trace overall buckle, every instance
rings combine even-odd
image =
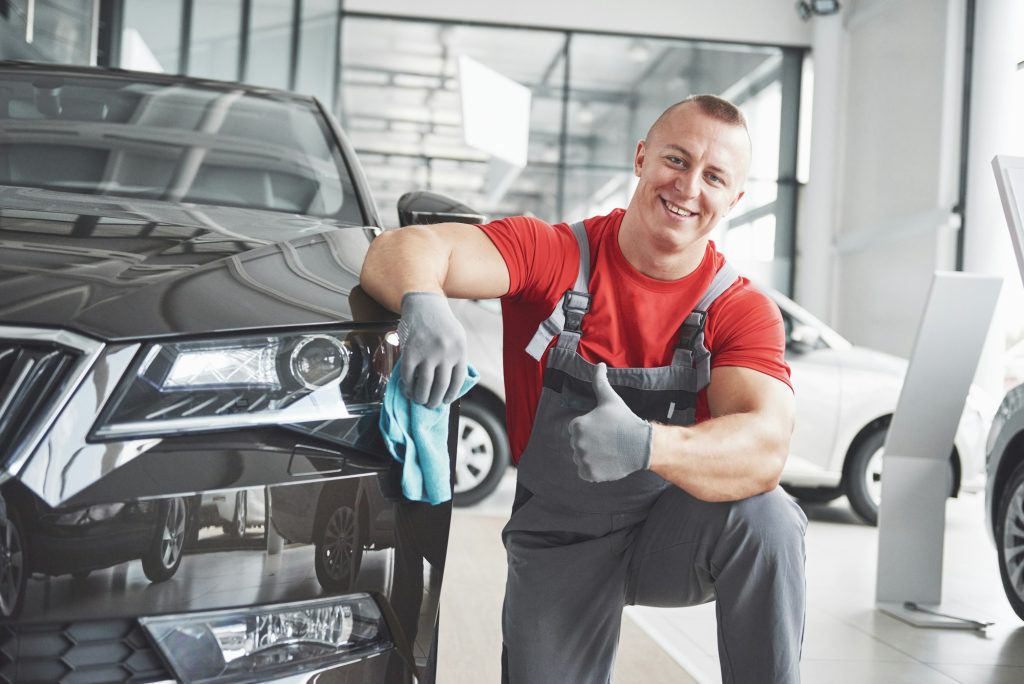
[[[564,330],[575,332],[580,332],[583,317],[590,309],[591,301],[591,297],[590,293],[577,291],[571,289],[566,291],[563,300],[563,309],[565,320]]]

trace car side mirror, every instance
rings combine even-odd
[[[789,335],[787,342],[787,346],[796,352],[804,353],[817,349],[820,345],[821,339],[821,335],[819,330],[812,326],[803,324],[798,324],[793,327]]]
[[[398,215],[401,226],[442,223],[451,222],[474,224],[481,224],[486,222],[486,217],[465,204],[442,194],[430,191],[412,191],[401,196],[397,204]]]

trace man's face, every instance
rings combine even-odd
[[[637,214],[638,224],[658,251],[673,252],[688,248],[710,232],[722,217],[728,213],[743,195],[742,189],[749,163],[749,140],[744,128],[723,123],[704,114],[695,103],[678,106],[666,116],[637,147],[633,169],[640,180],[628,208]]]

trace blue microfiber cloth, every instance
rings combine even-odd
[[[402,487],[405,498],[414,501],[428,502],[435,505],[452,499],[448,447],[447,449],[449,405],[443,403],[438,408],[432,409],[411,400],[400,389],[400,358],[395,366],[386,386],[379,426],[387,447],[396,461],[403,464]],[[479,378],[478,372],[470,365],[467,377],[457,396],[462,396],[476,384]]]

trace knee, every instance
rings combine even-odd
[[[779,487],[765,493],[734,502],[729,513],[729,526],[742,537],[744,541],[755,544],[763,550],[799,550],[802,555],[807,519],[800,507]]]

